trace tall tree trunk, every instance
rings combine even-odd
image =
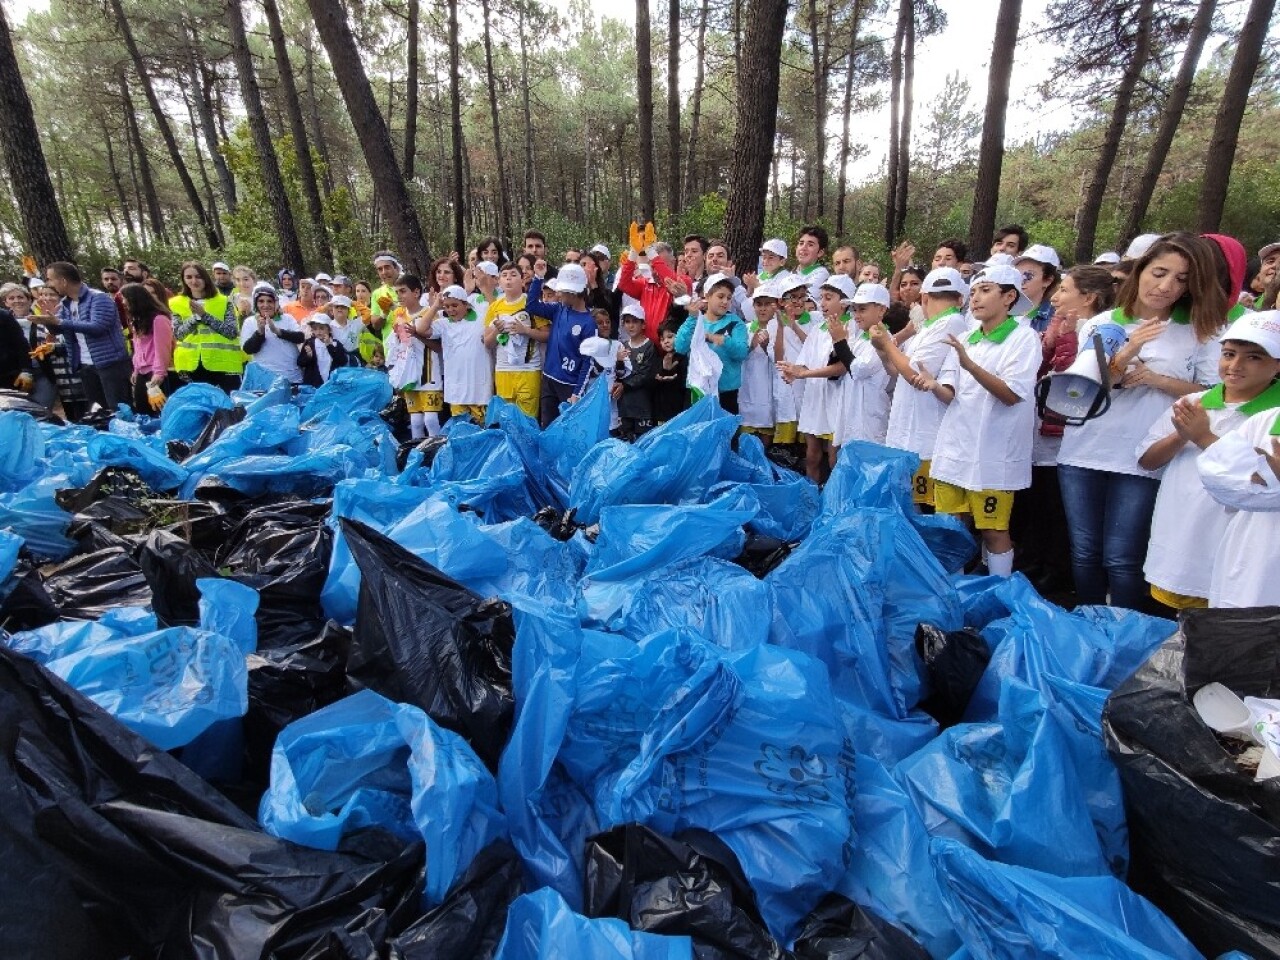
[[[334,260],[329,241],[328,231],[306,124],[303,119],[302,106],[291,64],[282,23],[276,0],[263,0],[267,23],[281,85],[284,109],[293,142],[303,194],[312,226],[311,234],[315,243],[315,252],[321,264],[333,266]]]
[[[814,113],[813,146],[807,158],[803,209],[805,218],[809,220],[811,208],[816,205],[816,216],[821,218],[824,208],[823,183],[826,145],[825,124],[827,108],[827,82],[824,50],[819,39],[819,17],[817,0],[808,0],[809,35],[814,83]]]
[[[1219,227],[1225,205],[1231,169],[1234,160],[1241,124],[1277,0],[1252,0],[1238,42],[1218,112],[1205,163],[1205,174],[1201,191],[1198,213],[1198,229],[1202,232],[1215,232]]]
[[[145,143],[142,137],[123,65],[121,65],[117,77],[121,92],[123,113],[126,129],[126,133],[131,145],[131,157],[135,158],[153,238],[166,239],[166,233],[164,221]]]
[[[740,264],[754,263],[762,240],[770,161],[776,128],[783,35],[786,23],[788,0],[750,0],[745,19],[747,25],[742,57],[738,62],[737,122],[734,134],[725,236],[731,259]]]
[[[894,236],[901,236],[905,230],[910,172],[910,137],[912,128],[915,37],[915,21],[913,0],[901,0],[904,20],[902,100],[899,134],[898,167],[894,205]]]
[[[836,235],[843,238],[845,231],[845,219],[848,165],[851,153],[851,126],[853,91],[857,60],[857,47],[863,0],[854,0],[850,18],[850,34],[847,65],[843,98],[842,127],[839,161],[837,206],[836,211]]]
[[[697,196],[696,179],[697,166],[695,159],[700,127],[702,98],[705,85],[705,69],[706,35],[708,20],[708,0],[702,0],[696,44],[696,68],[694,88],[692,94],[689,142],[687,155],[685,197],[692,199]]]
[[[219,146],[217,130],[211,105],[213,101],[213,90],[208,68],[199,55],[194,35],[188,34],[190,42],[188,49],[188,75],[193,103],[198,119],[206,150],[214,169],[225,209],[233,214],[238,206],[235,183]]]
[[[639,143],[641,170],[641,218],[646,221],[654,220],[656,207],[653,144],[653,107],[651,37],[648,0],[636,0],[636,33]]]
[[[396,159],[389,131],[376,102],[341,0],[307,0],[318,32],[327,50],[349,115],[379,197],[387,210],[391,233],[406,269],[420,275],[428,269],[431,259],[421,225]]]
[[[419,71],[419,34],[420,0],[408,0],[408,40],[406,86],[406,111],[404,139],[404,178],[411,181],[414,177],[419,99],[418,81]]]
[[[535,199],[532,116],[531,111],[529,65],[526,30],[527,14],[525,3],[518,3],[518,25],[524,141],[524,206],[526,219],[531,217]]]
[[[461,256],[465,247],[465,228],[466,212],[463,173],[463,134],[461,116],[460,48],[457,10],[458,0],[448,0],[448,33],[450,72],[450,96],[452,143],[454,248]]]
[[[902,80],[902,53],[905,34],[905,25],[902,18],[900,5],[890,63],[890,124],[884,229],[884,241],[887,247],[893,247],[895,239],[897,182],[899,174],[899,152],[900,104]]]
[[[667,189],[669,210],[673,215],[681,210],[681,158],[679,68],[680,40],[680,0],[668,0],[667,121],[668,145]]]
[[[154,120],[169,153],[171,161],[211,248],[220,249],[221,245],[215,225],[201,200],[197,189],[183,160],[177,141],[168,121],[167,116],[154,88],[124,11],[121,0],[109,0],[116,24],[120,32],[151,110]]]
[[[248,43],[240,0],[225,0],[226,19],[230,34],[230,43],[248,123],[258,156],[266,198],[270,206],[274,225],[280,244],[283,264],[301,276],[306,273],[301,245],[265,113]]]
[[[482,11],[484,19],[483,37],[486,77],[494,142],[497,179],[497,234],[509,248],[511,237],[511,211],[510,198],[507,187],[504,150],[502,145],[500,117],[498,108],[497,87],[493,66],[492,45],[490,18],[490,0],[482,0]]]
[[[1156,136],[1149,149],[1145,166],[1134,197],[1127,207],[1117,246],[1123,245],[1139,233],[1166,158],[1182,116],[1194,79],[1198,62],[1211,30],[1217,0],[1200,0],[1189,34],[1177,76],[1165,102]]]
[[[203,150],[200,143],[201,135],[190,90],[184,88],[181,92],[188,116],[188,126],[191,141],[196,160],[196,169],[199,176],[207,211],[216,231],[220,245],[225,245],[225,237],[220,220],[212,184],[210,180]],[[195,99],[200,97],[199,87],[195,87]]]
[[[113,141],[113,135],[105,120],[100,121],[109,169],[117,201],[119,204],[126,229],[132,242],[136,243],[137,237],[135,228],[129,207],[129,202],[117,162]],[[141,216],[139,210],[139,221]]]
[[[22,221],[26,249],[42,268],[51,262],[74,260],[72,248],[50,179],[32,107],[20,71],[6,15],[0,7],[0,115],[5,119],[0,125],[0,147]]]
[[[993,238],[1004,149],[1004,135],[1010,83],[1019,26],[1022,0],[1001,0],[997,16],[988,79],[988,89],[979,154],[978,172],[971,217],[968,247],[975,259],[988,250]]]
[[[315,144],[323,165],[322,187],[326,198],[332,194],[335,188],[331,155],[321,122],[318,100],[315,89],[316,85],[313,48],[311,31],[307,30],[304,50],[304,73],[307,86],[308,114],[310,121],[309,129],[315,133]]]
[[[1077,263],[1092,263],[1098,221],[1109,178],[1119,151],[1120,142],[1130,113],[1133,95],[1150,55],[1153,11],[1153,0],[1141,0],[1137,14],[1138,26],[1133,53],[1125,68],[1116,91],[1114,105],[1080,214],[1074,256]]]

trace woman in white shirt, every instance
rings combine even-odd
[[[292,317],[279,313],[277,294],[271,284],[259,283],[253,290],[253,312],[243,320],[240,337],[242,349],[253,357],[254,361],[277,377],[282,377],[294,384],[302,383],[302,372],[298,365],[299,347],[306,337]]]
[[[1111,360],[1113,391],[1108,412],[1080,426],[1067,426],[1059,455],[1059,477],[1071,541],[1072,565],[1078,602],[1142,609],[1148,602],[1143,566],[1159,482],[1159,471],[1143,470],[1135,453],[1148,428],[1173,400],[1218,382],[1219,332],[1226,320],[1228,302],[1218,278],[1216,255],[1210,241],[1183,232],[1162,236],[1137,261],[1118,292],[1116,308],[1082,323],[1078,341],[1080,351],[1090,348],[1094,326],[1108,321],[1124,326],[1130,338]]]

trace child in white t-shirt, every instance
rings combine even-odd
[[[778,372],[774,382],[774,442],[783,445],[795,444],[799,441],[798,430],[799,411],[807,381],[800,378],[788,383],[780,372],[782,363],[794,364],[798,362],[801,351],[810,331],[816,324],[814,316],[809,310],[808,285],[804,278],[794,274],[788,274],[774,280],[780,297],[779,308],[776,318],[778,331],[772,342],[773,359]]]
[[[839,448],[852,439],[884,444],[890,409],[890,377],[870,340],[870,330],[882,322],[890,304],[889,290],[878,284],[864,283],[856,288],[850,305],[857,326],[847,330],[839,321],[828,323],[833,337],[833,349],[837,359],[848,368],[842,388],[832,441],[834,447]]]
[[[1205,552],[1224,542],[1234,512],[1212,498],[1203,486],[1197,464],[1201,452],[1216,446],[1220,438],[1240,427],[1249,418],[1280,407],[1280,344],[1280,312],[1247,313],[1224,332],[1218,370],[1223,382],[1207,391],[1183,396],[1156,420],[1137,449],[1139,467],[1148,470],[1164,469],[1157,497],[1144,570],[1153,598],[1174,610],[1207,606],[1216,576],[1215,565],[1204,562]]]
[[[775,381],[778,376],[773,353],[773,341],[779,331],[776,319],[779,296],[775,283],[769,281],[758,284],[751,297],[756,318],[748,322],[749,353],[742,366],[742,380],[739,392],[739,411],[743,431],[758,434],[766,447],[772,443],[774,434],[774,403]]]
[[[463,287],[454,283],[432,297],[427,316],[431,322],[431,336],[441,341],[444,370],[444,401],[449,404],[453,415],[468,415],[476,423],[483,424],[488,404],[493,395],[493,360],[484,342],[484,324]]]
[[[1029,309],[1029,302],[1021,292],[1021,274],[1012,267],[1001,265],[986,268],[975,278],[970,290],[970,310],[980,325],[966,336],[947,338],[953,350],[936,379],[926,372],[917,373],[916,382],[948,406],[938,430],[931,466],[936,509],[940,513],[968,515],[981,538],[990,574],[1008,577],[1012,573],[1014,549],[1008,530],[1014,492],[1030,486],[1032,436],[1035,419],[1033,393],[1042,356],[1039,335],[1015,319]]]

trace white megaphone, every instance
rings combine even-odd
[[[1037,411],[1040,417],[1078,426],[1107,412],[1111,403],[1110,363],[1116,352],[1127,342],[1128,336],[1123,327],[1115,322],[1103,322],[1093,328],[1090,338],[1067,370],[1049,374],[1036,385]]]

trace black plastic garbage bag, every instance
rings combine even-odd
[[[160,627],[197,625],[200,619],[199,608],[200,592],[196,584],[197,579],[218,576],[218,571],[206,557],[184,540],[166,531],[158,530],[151,533],[139,551],[138,562],[152,592],[152,605]]]
[[[499,841],[483,849],[451,889],[443,902],[415,922],[390,944],[389,960],[491,960],[503,935],[509,904],[524,892],[522,863],[513,848],[505,842]]]
[[[12,632],[35,629],[57,621],[60,613],[45,588],[38,568],[28,561],[21,561],[12,575],[14,584],[0,606],[0,628]]]
[[[1242,770],[1197,713],[1191,699],[1204,684],[1219,681],[1240,696],[1280,698],[1280,607],[1239,610],[1225,609],[1185,611],[1179,633],[1164,643],[1108,700],[1102,717],[1107,748],[1120,773],[1124,788],[1131,847],[1130,884],[1164,911],[1200,950],[1211,956],[1234,948],[1257,958],[1280,956],[1280,780],[1260,784]]]
[[[269,503],[251,508],[230,535],[229,541],[219,553],[216,566],[227,568],[233,578],[260,591],[260,603],[257,613],[259,648],[294,645],[315,639],[327,621],[320,604],[320,595],[327,577],[332,544],[332,532],[325,523],[330,510],[330,503],[296,500]]]
[[[247,414],[245,407],[236,406],[230,409],[221,409],[214,411],[208,422],[187,451],[187,457],[193,456],[201,452],[213,443],[230,427],[242,421]]]
[[[134,504],[144,500],[163,496],[150,487],[136,470],[128,467],[107,467],[98,471],[83,487],[62,489],[55,492],[55,502],[63,509],[71,513],[80,513],[99,501],[115,498]]]
[[[116,546],[76,556],[43,573],[43,587],[62,619],[77,619],[96,620],[114,606],[146,606],[152,602],[151,589],[141,568],[132,555],[131,550]]]
[[[782,563],[791,553],[796,545],[772,536],[752,533],[747,535],[742,553],[733,561],[762,579],[771,571]]]
[[[919,703],[922,709],[937,720],[943,729],[960,722],[974,690],[986,669],[992,654],[985,639],[976,630],[966,629],[948,632],[930,624],[920,623],[915,634],[916,651],[925,664],[930,695]]]
[[[343,536],[361,572],[357,617],[347,674],[355,686],[369,687],[390,699],[419,706],[437,723],[462,735],[492,771],[509,737],[514,709],[511,670],[514,630],[509,603],[482,598],[359,521],[343,519]]]
[[[16,411],[28,413],[38,421],[58,425],[64,425],[65,421],[47,408],[31,400],[25,392],[3,388],[0,392],[0,411]]]
[[[213,960],[227,957],[296,960],[333,932],[373,909],[406,919],[421,890],[422,848],[393,841],[377,830],[352,835],[346,851],[328,852],[302,848],[262,833],[257,824],[168,754],[159,751],[60,680],[19,654],[0,647],[0,728],[11,733],[0,757],[0,768],[21,784],[22,801],[33,812],[31,838],[45,867],[39,881],[53,892],[55,877],[63,876],[75,892],[93,930],[85,958],[155,957],[167,960]],[[0,902],[17,902],[34,879],[8,858],[0,864]],[[54,927],[37,931],[48,944],[78,921],[72,913]]]
[[[841,896],[829,894],[801,924],[793,949],[788,951],[769,934],[757,908],[756,901],[732,851],[710,832],[689,829],[670,839],[643,825],[628,824],[588,839],[586,855],[584,913],[591,917],[614,917],[626,921],[633,929],[668,935],[686,935],[692,938],[696,960],[928,960],[929,953],[906,933]]]

